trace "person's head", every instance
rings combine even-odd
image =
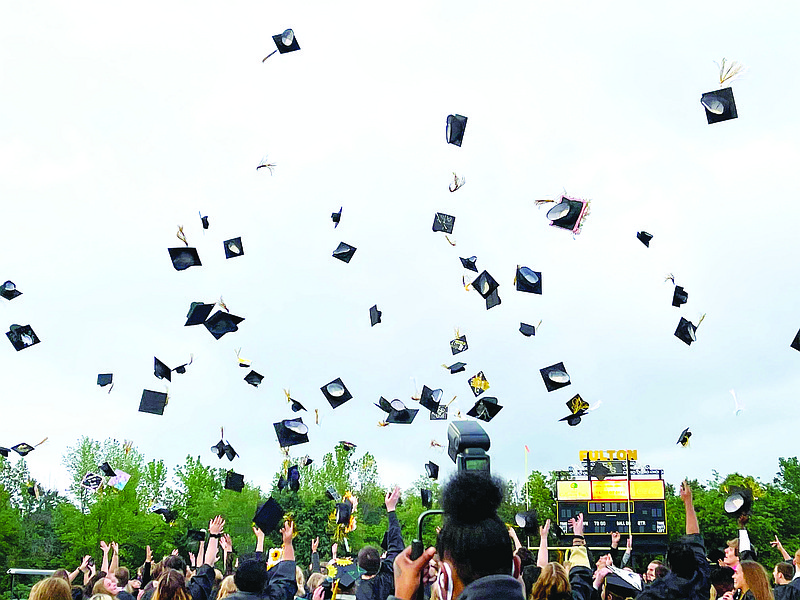
[[[798,568],[800,568],[800,549],[799,549],[794,553],[793,564]]]
[[[773,579],[777,585],[784,585],[788,583],[792,580],[794,573],[794,567],[790,564],[782,561],[776,564],[773,571]]]
[[[305,577],[303,572],[301,568],[296,566],[296,580],[298,592],[297,593],[301,595],[305,595]]]
[[[151,568],[151,581],[157,581],[160,577],[163,572],[163,561],[161,561],[152,563]]]
[[[183,572],[170,568],[166,568],[162,573],[158,580],[152,600],[191,600],[191,596],[188,593],[185,586],[185,577]]]
[[[515,554],[520,558],[520,566],[523,570],[527,566],[536,564],[536,562],[529,548],[521,547],[516,550]]]
[[[220,584],[218,593],[217,600],[220,600],[232,594],[238,590],[235,584],[233,575],[228,575],[230,576],[225,577]]]
[[[53,574],[52,577],[56,577],[64,579],[68,581],[69,583],[69,574],[67,570],[63,569],[58,569],[60,570],[56,570]]]
[[[668,551],[667,560],[670,569],[678,576],[685,579],[691,579],[697,569],[697,565],[693,547],[683,538],[680,539],[670,544]],[[654,576],[656,575],[654,568]]]
[[[124,567],[119,567],[114,573],[117,580],[118,587],[123,589],[127,586],[130,579],[130,572],[128,568]]]
[[[170,555],[165,557],[163,561],[163,569],[170,569],[181,572],[185,576],[187,572],[187,567],[185,562],[181,556],[177,555]]]
[[[92,594],[105,594],[111,596],[116,596],[119,590],[116,584],[116,579],[112,574],[97,581],[92,588]]]
[[[66,580],[60,577],[50,577],[36,583],[31,590],[29,597],[30,600],[72,600],[72,598],[70,586]]]
[[[739,543],[738,539],[734,539],[728,541],[726,546],[724,550],[724,555],[723,562],[725,565],[733,567],[734,565],[738,564],[739,560]]]
[[[309,592],[313,594],[314,590],[321,585],[322,582],[325,581],[325,575],[318,573],[314,573],[309,576],[307,583],[307,588]]]
[[[84,590],[82,586],[74,585],[71,588],[71,594],[72,600],[84,600]]]
[[[99,571],[93,576],[90,579],[84,587],[84,595],[88,597],[93,594],[93,589],[96,583],[104,578],[107,574],[103,571]]]
[[[370,546],[366,546],[359,551],[357,558],[357,562],[360,569],[364,570],[364,575],[374,575],[378,573],[381,563],[380,552],[375,548]]]
[[[436,547],[441,558],[440,586],[444,598],[451,594],[456,598],[465,586],[482,577],[498,574],[518,576],[519,558],[514,556],[512,543],[506,526],[496,513],[503,499],[503,485],[500,480],[479,472],[457,471],[442,488],[441,501],[444,513],[443,525],[439,534]]]
[[[662,562],[658,560],[652,560],[648,565],[646,572],[644,576],[645,581],[649,583],[653,582],[656,578],[656,568],[662,564]]]
[[[756,600],[772,600],[772,595],[767,573],[763,566],[754,561],[746,560],[740,563],[739,569],[734,572],[734,584],[735,588],[740,589],[744,592],[750,589]]]
[[[542,568],[538,578],[534,584],[530,596],[530,600],[542,600],[554,598],[564,595],[569,596],[571,588],[569,582],[568,573],[565,567],[559,563],[555,562],[550,562]]]
[[[90,600],[113,600],[114,597],[107,594],[102,593],[98,593],[91,596]]]
[[[716,597],[721,598],[725,593],[734,589],[733,578],[734,570],[729,567],[712,566],[710,581],[716,592]]]
[[[263,562],[252,559],[241,562],[235,573],[234,578],[237,589],[244,592],[260,593],[263,589],[267,579],[267,572]]]
[[[531,594],[532,590],[540,575],[542,570],[541,567],[534,564],[523,567],[522,572],[523,582],[525,586],[525,597],[529,598]]]
[[[665,565],[661,564],[662,565],[658,565],[655,569],[655,579],[660,579],[666,576],[669,572],[669,570]]]

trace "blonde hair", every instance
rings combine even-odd
[[[98,593],[91,596],[90,600],[114,600],[114,597],[110,595],[102,593]]]
[[[296,581],[298,590],[297,591],[297,595],[305,595],[305,577],[301,568],[296,566]]]
[[[308,587],[308,591],[313,594],[314,590],[321,585],[324,580],[325,582],[325,576],[321,573],[312,573],[309,577],[307,583]]]
[[[36,583],[31,590],[29,597],[30,600],[72,600],[71,592],[71,588],[68,582],[64,579],[60,577],[50,577]]]
[[[235,584],[233,575],[229,575],[223,579],[221,583],[218,591],[217,600],[220,600],[232,594],[238,590]]]
[[[569,593],[571,590],[569,583],[568,573],[564,566],[556,562],[548,562],[542,569],[539,577],[532,588],[529,600],[544,600],[559,593]]]
[[[108,589],[105,584],[105,577],[97,581],[94,585],[92,589],[92,595],[104,595],[113,596]]]

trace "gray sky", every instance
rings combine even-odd
[[[372,404],[380,397],[407,399],[424,384],[441,389],[465,414],[474,401],[466,380],[482,370],[504,409],[486,426],[494,472],[521,481],[524,444],[530,447],[530,468],[545,471],[575,464],[580,449],[638,449],[641,464],[665,468],[667,481],[738,471],[772,479],[780,456],[797,455],[795,406],[800,356],[788,346],[800,326],[795,236],[798,152],[796,3],[675,3],[405,2],[395,7],[366,1],[282,3],[140,3],[133,7],[103,2],[8,4],[0,8],[0,196],[4,226],[0,247],[0,281],[13,280],[24,295],[0,304],[0,326],[32,324],[42,343],[17,353],[6,340],[0,346],[0,445],[51,439],[28,457],[32,474],[48,485],[67,488],[60,457],[82,435],[132,440],[147,456],[175,464],[191,453],[210,463],[220,425],[241,456],[229,466],[265,487],[282,460],[271,423],[292,416],[282,389],[322,416],[308,443],[291,453],[319,458],[343,438],[376,455],[384,483],[410,483],[431,459],[450,470],[450,460],[428,448],[431,438],[446,444],[446,424],[421,412],[412,426],[376,427],[383,414]],[[733,83],[739,119],[708,126],[699,96],[719,87],[716,60],[744,62],[747,71]],[[203,327],[182,327],[189,304],[222,296],[233,314],[245,317],[239,331],[215,341]],[[591,212],[579,237],[551,227],[535,200],[564,193],[591,200]],[[151,372],[154,355],[174,368],[194,354],[186,375],[174,375],[164,417],[137,413],[142,389],[165,390]],[[487,311],[478,293],[462,288],[459,256],[472,256],[499,281],[502,305]],[[177,273],[167,257],[180,224],[204,265]],[[518,263],[542,272],[543,296],[515,292],[511,284]],[[575,392],[599,407],[574,428],[558,422]],[[563,360],[573,385],[547,394],[538,370]],[[355,398],[333,412],[318,388],[341,376]],[[444,143],[445,117],[456,112],[469,118],[462,148]],[[293,27],[302,50],[260,61],[275,48],[271,36]],[[437,210],[456,216],[453,247],[430,228]],[[707,313],[691,348],[672,336],[682,315],[696,323]],[[238,349],[266,379],[258,389],[245,384],[233,350]],[[245,256],[225,261],[222,241],[242,235]],[[454,358],[448,348],[456,327],[468,336],[470,350]],[[330,257],[340,240],[359,248],[349,265]],[[674,309],[669,273],[690,293],[687,305]],[[114,372],[115,386],[110,394],[94,385],[97,373]],[[531,339],[517,332],[520,321],[539,323],[542,329]],[[677,435],[688,425],[694,433],[689,449],[676,446]],[[370,329],[368,308],[377,302],[384,322]],[[255,168],[265,154],[277,165],[274,175]],[[448,193],[453,171],[466,178],[464,189]],[[466,361],[466,372],[452,376],[440,365]],[[648,250],[634,236],[641,228],[655,235]],[[329,216],[341,205],[344,216],[335,230]],[[732,388],[746,409],[735,418]],[[209,216],[211,228],[203,232],[197,211]]]

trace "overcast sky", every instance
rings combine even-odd
[[[420,412],[413,425],[379,428],[378,397],[409,399],[425,384],[457,398],[450,413],[473,406],[468,378],[482,370],[503,409],[487,429],[494,473],[521,481],[525,444],[530,448],[530,468],[547,471],[576,464],[580,449],[638,449],[639,463],[665,469],[667,481],[737,471],[772,480],[779,456],[795,456],[800,355],[789,346],[800,325],[797,243],[798,150],[797,3],[509,2],[409,0],[400,4],[308,1],[277,3],[7,3],[0,8],[0,282],[11,279],[24,295],[0,304],[0,327],[31,324],[42,343],[19,352],[0,341],[0,446],[50,439],[27,458],[33,475],[46,485],[67,489],[61,456],[80,437],[130,439],[148,456],[176,465],[191,453],[266,487],[282,461],[272,424],[292,416],[283,388],[309,408],[310,443],[291,452],[319,459],[342,439],[376,455],[384,483],[410,484],[430,459],[452,470],[448,456],[430,449],[432,438],[445,445],[447,424]],[[723,57],[743,63],[747,71],[732,83],[739,119],[708,126],[699,96],[720,87],[717,64]],[[245,318],[238,331],[216,341],[204,327],[183,327],[191,301],[215,302],[221,295],[232,313]],[[592,201],[580,236],[553,228],[534,201],[565,193]],[[170,401],[162,417],[136,412],[143,389],[167,390],[151,373],[154,355],[173,368],[192,356],[195,361],[169,385]],[[499,282],[502,304],[488,311],[477,292],[464,290],[459,256],[471,256]],[[168,257],[179,224],[204,265],[176,272]],[[575,392],[597,408],[576,428],[559,421]],[[548,394],[538,369],[563,361],[573,384]],[[517,264],[542,272],[542,296],[514,291]],[[339,376],[355,398],[333,412],[319,388]],[[462,147],[445,144],[445,122],[450,113],[469,117]],[[293,27],[301,50],[260,60],[275,49],[271,36]],[[210,454],[221,427],[241,456],[230,464]],[[431,228],[437,210],[455,216],[454,247]],[[682,315],[696,324],[705,313],[694,344],[687,346],[673,335]],[[258,389],[244,383],[236,349],[266,378]],[[240,235],[245,256],[225,260],[222,241]],[[470,350],[453,358],[448,347],[457,327],[468,339]],[[330,256],[342,240],[358,248],[349,265]],[[688,303],[675,309],[668,273],[689,293]],[[97,373],[114,373],[113,392],[95,386]],[[541,322],[535,338],[522,337],[518,324]],[[440,365],[466,361],[466,371],[453,376]],[[693,431],[689,449],[675,444],[685,426]],[[383,311],[382,323],[370,328],[369,307]],[[654,234],[648,250],[635,237],[640,229]],[[342,222],[335,230],[329,214],[343,206]],[[467,182],[450,194],[453,171]],[[275,174],[255,166],[267,154]],[[746,409],[736,417],[731,389]],[[209,217],[210,229],[203,231],[198,212]]]

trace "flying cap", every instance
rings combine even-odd
[[[21,326],[16,324],[10,326],[9,330],[6,334],[16,351],[24,349],[36,344],[40,343],[40,340],[32,329],[30,325]]]
[[[114,469],[110,465],[107,461],[98,466],[98,468],[102,473],[108,477],[112,477],[116,474]]]
[[[474,289],[485,299],[492,295],[499,286],[495,279],[485,270],[469,285]]]
[[[205,322],[216,304],[205,304],[201,302],[191,302],[190,309],[187,315],[187,319],[185,326],[199,325]]]
[[[262,381],[264,377],[252,369],[244,378],[247,383],[257,388]]]
[[[279,53],[282,54],[299,50],[300,48],[294,33],[293,29],[287,29],[280,34],[274,35],[272,37]]]
[[[175,270],[181,271],[193,266],[202,266],[197,249],[190,247],[178,247],[176,248],[169,248],[168,251]]]
[[[541,272],[537,272],[527,267],[518,265],[517,268],[515,279],[516,290],[518,291],[542,295],[542,291]]]
[[[702,94],[701,99],[701,103],[704,108],[708,124],[712,124],[738,118],[737,110],[731,86],[722,89]]]
[[[371,326],[373,326],[381,322],[382,311],[378,310],[377,305],[375,305],[369,309],[370,318]]]
[[[460,353],[467,350],[468,346],[467,339],[465,335],[461,335],[450,341],[451,351],[453,355]]]
[[[357,249],[357,248],[350,245],[344,242],[340,242],[336,249],[334,251],[332,256],[346,263],[349,263]]]
[[[431,479],[436,480],[438,479],[439,470],[439,466],[435,463],[429,461],[425,466],[426,476]]]
[[[672,307],[679,307],[684,304],[688,301],[688,294],[682,286],[678,286],[676,285],[674,290],[672,302]]]
[[[169,523],[175,520],[178,515],[177,512],[162,506],[156,508],[151,512],[161,515],[166,523]]]
[[[422,506],[426,509],[430,509],[432,505],[433,497],[432,490],[426,489],[421,489],[420,491]]]
[[[486,305],[486,309],[488,310],[502,303],[498,293],[497,288],[485,299]]]
[[[331,219],[334,224],[334,228],[337,228],[341,220],[342,211],[342,207],[340,207],[339,211],[331,214]]]
[[[485,397],[478,400],[472,408],[467,413],[467,415],[487,422],[492,420],[499,412],[503,408],[498,403],[497,398],[493,397]]]
[[[236,237],[223,242],[225,254],[226,259],[228,259],[244,255],[243,247],[241,237]]]
[[[462,144],[464,134],[467,121],[467,117],[457,114],[455,115],[448,115],[446,129],[446,139],[448,144],[452,144],[460,147]]]
[[[466,363],[460,362],[456,362],[449,366],[443,364],[443,367],[449,370],[451,374],[456,374],[465,371]]]
[[[436,411],[430,412],[429,420],[447,420],[448,416],[448,405],[440,404]]]
[[[242,492],[244,485],[244,476],[235,472],[231,470],[226,473],[226,477],[225,481],[224,488],[230,490],[237,492]]]
[[[217,341],[227,333],[238,331],[238,325],[245,319],[221,310],[219,310],[204,322],[205,326]]]
[[[689,443],[689,439],[692,434],[688,427],[682,431],[676,443],[684,447],[687,447]]]
[[[154,357],[154,374],[156,378],[162,379],[166,379],[167,381],[171,381],[171,369],[165,364],[156,357]]]
[[[200,215],[202,227],[204,230],[208,230],[210,225],[209,224],[209,217],[207,216],[203,216],[201,212]]]
[[[571,384],[570,378],[562,362],[560,362],[550,366],[539,370],[548,392],[556,390]]]
[[[10,449],[14,451],[22,457],[26,456],[35,449],[35,446],[32,446],[26,443],[21,443],[11,447]]]
[[[285,448],[309,442],[308,433],[308,426],[304,424],[301,417],[282,421],[274,424],[275,431],[277,436],[280,447]]]
[[[138,411],[159,415],[163,415],[164,409],[168,402],[168,396],[166,393],[148,390],[143,390],[143,392]]]
[[[577,426],[581,421],[581,417],[586,415],[589,408],[589,403],[582,399],[578,393],[565,403],[570,410],[571,414],[564,418],[560,419],[560,421],[566,421],[571,426]]]
[[[12,300],[22,294],[18,291],[15,284],[10,281],[5,281],[0,287],[0,296],[8,300]]]
[[[637,239],[642,242],[645,246],[649,248],[649,244],[653,236],[645,231],[639,231],[636,235]]]
[[[419,401],[422,406],[432,412],[436,412],[438,409],[444,392],[440,389],[433,390],[424,385],[423,387]]]
[[[102,484],[102,477],[96,473],[87,472],[82,479],[80,483],[81,487],[94,491],[98,490]]]
[[[469,380],[469,384],[473,393],[476,397],[484,392],[490,388],[489,384],[483,372],[481,371],[474,376]]]
[[[392,409],[385,422],[392,424],[411,424],[415,418],[420,409],[409,409],[400,400],[394,400],[391,404]]]
[[[558,204],[548,210],[547,217],[551,222],[551,226],[570,231],[574,234],[580,233],[582,225],[588,213],[589,202],[564,195],[559,198]],[[553,202],[548,200],[537,201],[537,204]]]
[[[790,343],[790,347],[795,349],[796,350],[800,351],[800,329],[797,334],[795,336],[791,344]]]
[[[331,407],[335,409],[351,399],[352,399],[352,396],[345,386],[341,379],[338,378],[320,388],[323,394],[328,401]]]
[[[468,270],[478,273],[478,270],[476,264],[477,258],[476,256],[472,256],[468,258],[459,258],[463,267]]]
[[[97,379],[97,385],[101,387],[105,387],[105,386],[113,383],[113,374],[109,373],[110,374],[98,374]]]
[[[520,323],[519,331],[525,336],[528,337],[535,336],[536,331],[536,327],[532,325],[521,322]]]
[[[433,232],[442,232],[449,234],[453,232],[455,217],[444,213],[436,212],[432,228]]]
[[[683,317],[682,316],[674,335],[689,346],[696,340],[696,332],[697,326]]]

